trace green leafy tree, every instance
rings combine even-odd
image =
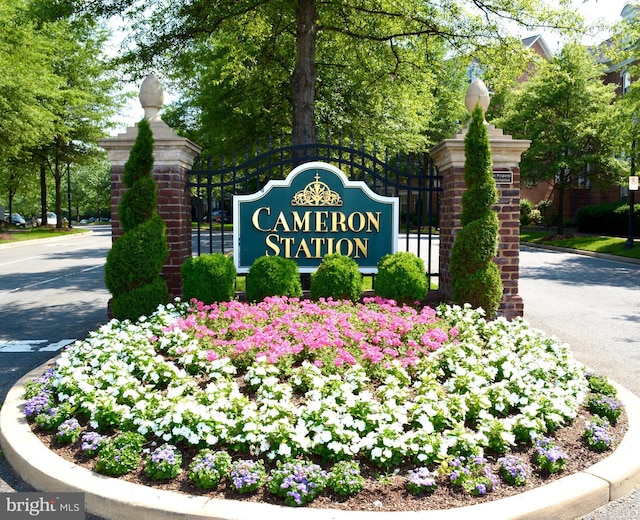
[[[0,161],[16,158],[24,155],[24,150],[37,145],[45,138],[50,135],[55,117],[41,101],[47,97],[59,87],[60,81],[50,64],[56,48],[39,29],[37,22],[25,14],[29,4],[22,0],[11,1],[3,0],[0,5],[0,83]]]
[[[110,166],[106,157],[96,157],[95,159],[84,164],[74,164],[71,170],[71,190],[73,195],[72,199],[75,218],[78,220],[86,216],[94,216],[99,218],[108,215],[110,204],[110,193],[111,189]]]
[[[604,71],[589,50],[580,45],[572,43],[564,46],[560,53],[547,63],[541,64],[537,72],[519,89],[506,96],[505,115],[495,123],[515,137],[532,141],[530,148],[524,153],[520,164],[522,181],[531,184],[547,182],[553,186],[558,213],[557,232],[564,233],[563,213],[566,191],[572,186],[577,186],[579,180],[589,180],[594,186],[620,184],[626,166],[614,155],[620,149],[621,127],[620,111],[612,102],[615,95],[613,86],[604,84],[602,79]]]
[[[622,19],[616,24],[612,40],[607,42],[598,49],[608,60],[607,64],[610,69],[619,72],[620,76],[627,79],[630,84],[628,89],[619,98],[616,103],[620,117],[620,136],[621,140],[620,151],[623,158],[628,160],[631,175],[637,175],[640,155],[640,85],[637,80],[640,75],[639,43],[640,39],[640,14],[638,10],[638,6],[630,3],[627,7],[633,14]]]
[[[493,207],[498,201],[498,194],[492,172],[492,160],[490,146],[482,109],[477,105],[472,114],[465,140],[465,182],[467,187],[462,197],[462,210],[460,219],[462,227],[457,235],[452,249],[450,266],[452,278],[452,299],[459,304],[469,303],[475,307],[483,307],[488,317],[495,317],[502,297],[503,289],[499,268],[493,261],[497,251],[499,224],[497,215]]]
[[[59,217],[56,225],[61,228],[64,198],[63,179],[70,172],[70,166],[89,162],[103,154],[96,146],[97,140],[105,136],[119,99],[114,93],[117,81],[113,73],[109,71],[102,49],[108,36],[94,21],[67,19],[43,24],[42,30],[59,49],[52,64],[61,84],[44,103],[55,117],[51,139],[42,143],[36,153],[54,180],[54,211]],[[42,215],[46,214],[46,197],[43,196]]]
[[[3,115],[0,121],[0,163],[7,161],[18,161],[40,175],[40,210],[46,223],[47,210],[53,209],[60,217],[63,213],[64,190],[63,179],[74,165],[83,164],[101,153],[96,145],[97,138],[104,137],[120,100],[115,91],[118,80],[115,72],[108,65],[103,51],[108,34],[99,22],[88,17],[78,17],[69,12],[58,12],[57,4],[41,0],[18,0],[14,2],[0,2],[0,25],[4,28],[0,33],[0,105]],[[58,218],[58,226],[62,226],[62,219]],[[51,201],[54,207],[48,208]]]
[[[153,135],[148,121],[144,119],[138,123],[138,135],[124,168],[123,182],[128,189],[122,197],[118,207],[118,213],[124,234],[115,241],[107,256],[105,267],[105,284],[113,296],[112,311],[115,318],[135,320],[141,316],[151,314],[158,306],[168,301],[168,290],[166,282],[160,275],[169,253],[165,231],[165,224],[156,211],[157,187],[151,174],[153,166]]]
[[[581,22],[569,8],[569,0],[561,0],[554,9],[542,0],[516,0],[509,2],[489,0],[447,0],[436,4],[419,1],[363,0],[358,2],[305,0],[223,1],[213,3],[202,0],[181,0],[173,2],[147,2],[141,10],[139,0],[60,0],[55,6],[64,13],[72,10],[104,15],[121,14],[131,19],[130,51],[123,57],[136,75],[148,69],[164,70],[167,77],[177,79],[191,94],[203,92],[196,105],[190,99],[179,108],[184,121],[199,122],[207,118],[206,111],[216,112],[215,103],[220,99],[232,126],[242,122],[242,128],[251,135],[254,127],[263,136],[290,121],[293,135],[298,142],[315,133],[317,126],[327,120],[337,128],[342,119],[359,130],[357,136],[369,136],[368,130],[382,127],[399,142],[410,141],[405,148],[427,141],[439,67],[432,67],[433,62],[448,59],[456,53],[468,55],[475,48],[503,44],[506,24],[515,22],[528,26],[579,27]],[[209,121],[207,137],[214,139],[215,125]],[[223,131],[222,135],[230,139],[235,133]],[[226,125],[225,118],[216,118],[218,124]],[[510,45],[509,52],[522,50]]]

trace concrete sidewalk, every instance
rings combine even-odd
[[[178,518],[189,520],[215,519],[224,520],[252,520],[256,518],[279,520],[297,520],[301,513],[299,509],[266,504],[212,499],[150,488],[97,474],[63,459],[46,448],[32,431],[23,413],[23,384],[33,377],[41,375],[45,368],[41,367],[26,375],[10,390],[0,413],[0,444],[6,458],[21,478],[39,491],[84,492],[87,512],[109,520],[166,520]],[[361,520],[374,514],[384,520],[405,520],[409,517],[418,520],[465,520],[469,519],[506,520],[575,519],[627,494],[640,484],[640,458],[636,455],[640,442],[640,398],[623,388],[618,386],[618,396],[625,406],[629,421],[629,429],[619,446],[609,457],[581,472],[563,478],[543,487],[504,499],[473,506],[445,510],[409,512],[383,512],[343,511],[320,509],[304,509],[304,516],[309,520]]]

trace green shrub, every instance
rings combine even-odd
[[[126,320],[135,321],[141,316],[150,316],[157,308],[159,304],[167,302],[169,298],[168,288],[165,280],[161,278],[157,278],[150,283],[141,286],[113,297],[111,304],[112,313],[120,320]]]
[[[164,232],[165,225],[162,219],[156,214],[151,218],[117,239],[108,254],[105,272],[105,284],[108,290],[116,297],[125,292],[131,291],[145,284],[155,281],[158,277],[169,251]]]
[[[532,218],[531,216],[534,209],[534,205],[530,200],[526,199],[520,199],[520,223],[523,227],[532,223]]]
[[[221,253],[213,253],[187,259],[181,269],[183,280],[183,296],[186,301],[194,298],[207,304],[231,300],[234,296],[234,284],[237,272],[232,259]]]
[[[118,435],[105,443],[99,453],[95,468],[98,473],[114,476],[119,476],[130,472],[136,469],[141,458],[144,437],[138,433],[130,432],[125,432]]]
[[[531,211],[531,212],[529,216],[530,222],[532,224],[538,225],[542,224],[543,220],[542,214],[541,213],[539,209],[535,208]]]
[[[147,176],[140,179],[134,184],[122,195],[119,207],[119,212],[118,216],[122,227],[125,233],[133,229],[138,225],[151,218],[154,214],[157,202],[157,184],[151,176]]]
[[[127,189],[118,206],[118,213],[122,228],[124,233],[114,243],[107,256],[105,267],[105,284],[113,296],[111,308],[114,317],[121,320],[128,319],[134,321],[143,315],[149,315],[161,304],[166,303],[169,297],[166,283],[161,277],[162,268],[169,254],[169,250],[165,233],[165,224],[156,211],[157,195],[157,186],[151,175],[153,164],[153,136],[149,123],[145,118],[138,123],[138,135],[124,168],[123,181]]]
[[[352,258],[337,253],[326,255],[317,269],[311,276],[310,294],[312,299],[328,298],[332,298],[336,300],[347,300],[355,301],[359,300],[363,289],[363,280],[356,261]]]
[[[494,316],[497,310],[502,294],[502,285],[500,272],[498,266],[491,262],[483,269],[454,279],[452,290],[454,297],[464,294],[465,300],[471,302],[476,307],[482,307],[486,312],[487,316]]]
[[[598,374],[588,374],[587,377],[589,389],[594,393],[602,394],[607,395],[613,397],[617,397],[617,390],[614,385],[610,383],[606,376]]]
[[[549,199],[537,202],[535,209],[539,212],[540,218],[539,216],[540,221],[538,222],[548,227],[554,225],[557,221],[558,217],[553,210],[553,200]]]
[[[452,249],[450,265],[452,280],[452,299],[459,304],[469,303],[474,307],[482,307],[489,319],[495,316],[502,298],[503,288],[499,269],[493,261],[497,251],[499,224],[497,215],[493,208],[498,200],[498,193],[493,177],[491,152],[482,109],[477,105],[473,111],[465,141],[465,181],[467,188],[462,197],[461,228],[457,235]]]
[[[269,296],[277,296],[302,297],[302,290],[299,271],[296,262],[291,259],[287,259],[277,256],[264,256],[256,259],[250,268],[246,278],[246,296],[248,301],[260,301]]]
[[[426,274],[423,260],[410,252],[397,252],[393,254],[386,254],[378,263],[378,272],[375,279],[375,294],[383,298],[391,299],[405,303],[411,303],[422,300],[426,297],[429,288],[429,284]]]

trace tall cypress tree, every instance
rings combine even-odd
[[[499,268],[493,261],[497,251],[499,226],[497,214],[492,207],[498,200],[498,194],[492,172],[492,160],[490,146],[482,109],[477,105],[473,111],[465,141],[465,181],[467,188],[462,197],[461,229],[456,238],[451,254],[452,298],[458,304],[470,303],[473,307],[482,307],[486,312],[487,317],[495,317],[502,297],[503,289]]]
[[[114,317],[121,320],[128,319],[135,321],[141,316],[151,314],[159,305],[167,302],[169,297],[166,281],[160,276],[162,268],[169,254],[165,230],[165,224],[157,212],[157,185],[151,174],[153,166],[153,136],[149,123],[145,118],[138,123],[138,135],[124,168],[123,182],[128,189],[122,197],[118,207],[118,214],[124,234],[116,240],[108,254],[105,267],[105,282],[108,289],[113,294],[112,309]]]

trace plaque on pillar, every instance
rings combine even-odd
[[[513,184],[513,173],[509,170],[500,171],[498,170],[493,170],[493,176],[494,180],[497,185]]]

